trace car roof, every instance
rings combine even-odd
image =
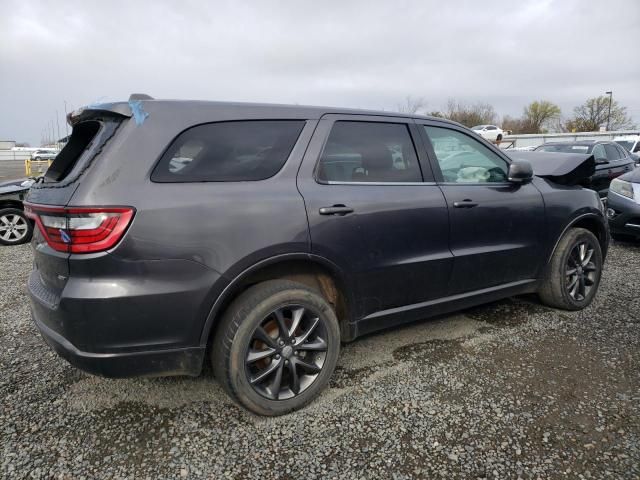
[[[380,116],[432,120],[459,126],[459,123],[439,117],[402,113],[380,110],[300,105],[262,103],[215,101],[155,99],[148,98],[140,99],[134,98],[134,102],[139,102],[144,109],[145,106],[152,107],[156,111],[179,109],[184,111],[185,109],[206,110],[233,110],[240,112],[274,118],[297,118],[318,119],[327,114],[332,114]],[[87,110],[96,110],[109,111],[126,116],[131,116],[131,100],[127,102],[118,102],[88,105],[71,114],[72,118]]]

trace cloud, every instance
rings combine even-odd
[[[637,47],[640,43],[640,3],[635,0],[613,0],[605,3],[570,0],[525,1],[507,4],[503,1],[330,1],[206,2],[186,1],[42,2],[23,0],[10,0],[4,4],[0,25],[0,105],[0,137],[37,143],[46,124],[64,109],[63,100],[76,107],[99,99],[124,99],[132,92],[146,92],[158,98],[186,98],[336,105],[391,110],[408,95],[425,98],[433,110],[444,106],[448,98],[492,103],[500,114],[518,115],[526,103],[543,97],[559,104],[567,115],[576,104],[612,89],[615,97],[640,121],[639,68]]]

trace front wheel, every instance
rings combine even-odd
[[[246,408],[259,415],[276,416],[301,408],[314,399],[326,386],[337,362],[340,345],[340,332],[337,318],[329,303],[319,293],[303,284],[286,280],[273,280],[254,285],[244,292],[231,304],[224,314],[213,342],[211,357],[214,375],[231,397]]]
[[[574,228],[569,230],[559,242],[553,255],[545,270],[538,293],[543,303],[549,306],[569,310],[581,310],[591,303],[597,291],[602,273],[603,261],[600,245],[594,234],[584,228]]]
[[[22,210],[14,208],[5,208],[0,210],[0,245],[18,245],[30,241],[33,230],[33,226]]]

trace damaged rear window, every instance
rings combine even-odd
[[[45,174],[45,181],[59,182],[67,178],[72,171],[79,163],[80,159],[84,159],[80,162],[84,165],[88,165],[104,146],[113,135],[120,122],[113,119],[101,120],[103,119],[94,119],[81,122],[73,126],[73,130],[68,142],[57,156]]]

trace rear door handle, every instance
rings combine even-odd
[[[318,210],[320,215],[335,215],[342,216],[351,213],[353,213],[354,209],[343,205],[334,205],[330,207],[322,207]]]
[[[453,206],[455,207],[453,208],[471,208],[475,207],[479,204],[477,203],[467,199],[464,200],[459,202],[454,202]]]

